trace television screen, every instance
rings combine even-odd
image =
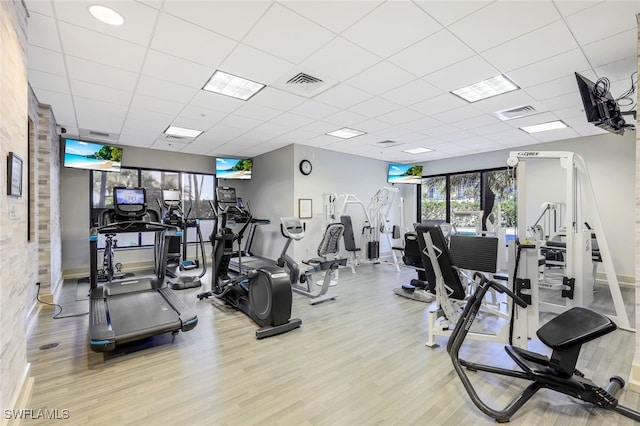
[[[602,129],[613,133],[622,135],[627,127],[616,101],[608,90],[608,84],[594,83],[578,73],[575,73],[587,121]]]
[[[143,188],[114,188],[115,194],[115,203],[121,205],[143,205],[145,202],[145,192]]]
[[[223,158],[216,158],[216,177],[220,179],[242,179],[247,180],[252,178],[252,159]]]
[[[66,139],[65,144],[63,165],[66,167],[113,172],[120,172],[121,166],[123,148],[109,145],[72,139]]]
[[[390,183],[399,183],[420,184],[422,177],[422,165],[389,164],[388,167],[388,172],[387,181]]]

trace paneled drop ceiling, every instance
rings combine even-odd
[[[57,120],[71,136],[147,148],[214,156],[254,156],[294,143],[395,162],[419,162],[604,133],[586,121],[573,72],[578,72],[593,81],[606,76],[611,82],[610,92],[616,97],[630,89],[637,66],[637,23],[640,1],[365,1],[191,1],[185,0],[93,1],[26,0],[28,11],[28,79],[40,102],[51,105]],[[201,90],[216,69],[264,84],[265,88],[247,101]],[[514,82],[520,89],[470,104],[449,92],[500,74]],[[98,2],[109,6],[124,16],[124,25],[113,26],[97,21],[87,9]],[[530,135],[519,127],[561,119],[569,127]],[[204,131],[196,138],[173,138],[162,133],[170,125]],[[300,72],[323,81],[311,87],[286,83]],[[345,126],[367,133],[347,140],[326,134]],[[521,108],[525,116],[504,120],[496,112]],[[416,155],[403,151],[425,147],[434,151]],[[624,102],[623,110],[636,109]]]

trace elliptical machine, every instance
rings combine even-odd
[[[251,220],[251,214],[238,206],[235,189],[227,187],[216,188],[217,208],[211,200],[209,202],[214,214],[214,230],[210,237],[213,248],[212,259],[213,270],[211,290],[197,295],[199,301],[212,296],[222,300],[235,309],[243,312],[261,327],[255,331],[256,338],[260,339],[288,332],[301,326],[301,319],[291,318],[292,296],[291,286],[287,273],[279,267],[263,267],[235,277],[229,277],[229,262],[234,253],[234,242],[241,246],[242,237]],[[244,223],[238,232],[234,233],[227,223],[229,219]]]

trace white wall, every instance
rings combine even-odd
[[[634,276],[634,246],[629,234],[634,227],[635,155],[635,132],[627,132],[622,136],[608,134],[572,139],[530,146],[517,147],[516,151],[568,151],[577,153],[583,158],[588,168],[605,234],[612,254],[614,266],[618,275]],[[543,201],[563,201],[565,196],[564,185],[564,177],[557,162],[542,160],[538,165],[531,161],[527,162],[527,226],[532,225],[541,212],[539,208]],[[448,173],[506,166],[506,161],[511,150],[501,150],[492,152],[423,163],[425,175]],[[585,219],[589,222],[589,212],[585,211]]]
[[[75,276],[88,275],[89,267],[89,199],[90,171],[74,169],[63,167],[61,173],[62,203],[62,266],[65,276]],[[215,170],[215,159],[211,157],[148,149],[126,146],[123,152],[123,166],[182,171],[213,174]],[[134,249],[132,250],[118,250],[116,254],[118,261],[123,263],[126,269],[127,263],[153,261],[153,249]],[[202,235],[206,240],[209,235]],[[208,250],[210,245],[206,244]]]

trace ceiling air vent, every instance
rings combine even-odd
[[[110,136],[110,134],[109,133],[101,132],[90,130],[89,133],[90,136],[98,137],[103,138],[109,138]]]
[[[286,82],[286,84],[311,85],[323,83],[323,80],[312,76],[305,73],[299,73],[293,77]]]
[[[509,109],[495,112],[494,114],[500,119],[504,121],[522,117],[539,113],[532,105],[525,105]]]
[[[88,129],[78,128],[78,136],[82,139],[91,140],[95,140],[99,142],[103,141],[116,142],[119,140],[119,134],[107,132]]]
[[[377,142],[375,145],[382,148],[388,148],[394,146],[400,145],[400,143],[395,141],[389,140],[384,140],[386,141]]]
[[[180,142],[184,143],[188,142],[188,139],[192,139],[194,138],[190,138],[179,136],[164,134],[163,137],[164,140],[172,142]]]

